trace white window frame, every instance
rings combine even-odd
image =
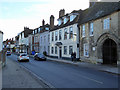
[[[57,54],[57,46],[55,46],[55,54]]]
[[[94,28],[94,23],[92,21],[90,24],[90,36],[93,36]]]
[[[62,30],[59,30],[59,40],[62,40]]]
[[[64,46],[64,55],[67,55],[67,46]],[[65,49],[66,48],[66,50]],[[66,52],[65,52],[66,51]]]
[[[67,28],[65,28],[64,31],[64,40],[67,40]],[[65,37],[66,34],[66,39]]]
[[[104,30],[109,29],[110,29],[110,18],[107,18],[103,20],[103,28]]]
[[[85,57],[89,57],[89,45],[90,44],[87,43],[83,44],[84,51],[84,55]]]
[[[58,31],[55,31],[55,41],[59,40],[58,39]]]
[[[54,33],[53,31],[51,36],[52,36],[51,40],[52,39],[51,41],[54,41]]]
[[[70,27],[69,30],[69,39],[72,39],[73,37],[73,27]],[[71,33],[72,34],[72,38],[71,35]],[[71,32],[72,29],[72,33]]]
[[[69,53],[71,55],[73,51],[73,46],[69,46]],[[71,53],[71,48],[70,47],[72,47],[72,51]]]

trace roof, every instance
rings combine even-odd
[[[1,30],[0,33],[4,34],[3,33]]]
[[[80,17],[78,22],[80,23],[78,24],[82,24],[92,20],[98,19],[102,17],[106,16],[116,11],[119,11],[120,9],[120,2],[96,2],[95,5],[89,8],[85,9],[82,13],[81,17]]]
[[[69,26],[70,25],[72,25],[78,22],[80,16],[81,16],[82,10],[81,9],[79,10],[75,10],[70,13],[70,14],[73,13],[78,13],[79,15],[77,15],[77,16],[74,20],[70,22],[70,18],[67,22],[67,23],[64,24],[62,21],[62,23],[59,27],[59,25],[54,26],[54,28],[49,31],[53,31],[57,29],[58,29]],[[61,17],[60,18],[67,16],[69,19],[69,14],[67,14]]]

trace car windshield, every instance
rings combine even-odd
[[[27,54],[23,54],[20,56],[27,56]]]
[[[43,57],[45,56],[42,54],[38,54],[38,56]]]

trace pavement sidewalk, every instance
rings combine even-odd
[[[73,63],[71,60],[67,60],[54,58],[47,57],[48,61],[49,60],[55,61],[68,64],[71,64],[84,67],[90,68],[98,70],[105,72],[111,73],[114,74],[120,75],[120,73],[118,69],[118,67],[113,66],[109,65],[95,64],[90,63],[86,62],[74,61]]]
[[[39,80],[34,76],[31,74],[16,62],[11,60],[7,58],[6,66],[2,69],[2,88],[48,88],[48,86],[46,86],[43,82]]]

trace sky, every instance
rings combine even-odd
[[[81,9],[83,10],[89,7],[89,0],[0,0],[0,30],[3,31],[4,35],[3,36],[3,40],[10,39],[10,38],[14,38],[19,33],[23,31],[24,30],[24,26],[27,27],[31,28],[29,29],[34,29],[42,25],[42,21],[43,19],[45,20],[45,24],[49,24],[49,20],[51,15],[54,15],[55,19],[55,25],[57,25],[57,21],[59,14],[60,9],[65,9],[65,14],[68,13],[72,12],[73,10],[77,10]]]

